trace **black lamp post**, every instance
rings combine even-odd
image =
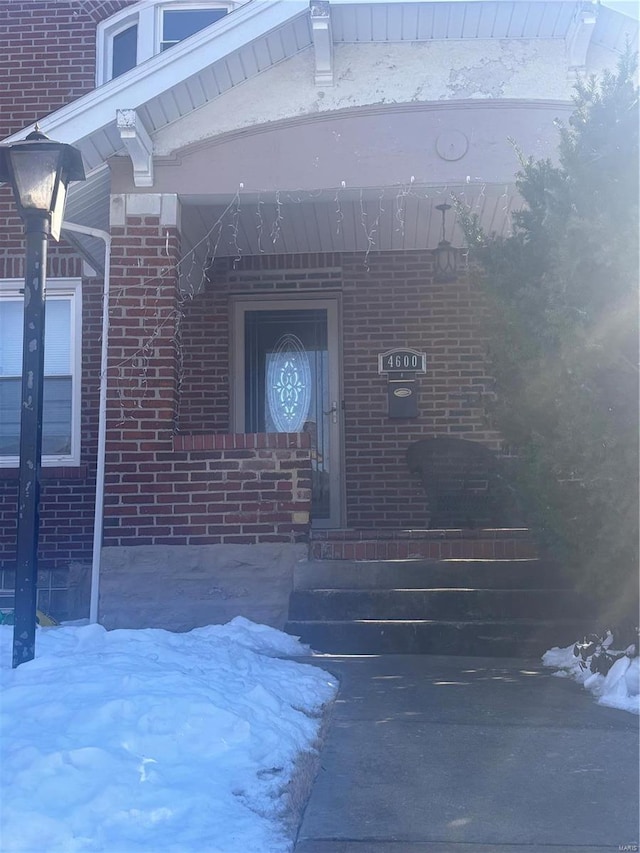
[[[33,659],[35,654],[39,485],[42,442],[46,260],[48,235],[59,240],[68,182],[86,180],[80,151],[69,145],[52,141],[36,128],[28,137],[24,141],[0,146],[0,182],[10,182],[16,204],[25,227],[26,247],[20,439],[20,456],[14,616],[13,667]]]
[[[450,242],[445,239],[445,220],[446,212],[451,209],[451,205],[444,203],[436,206],[436,209],[442,212],[442,237],[435,251],[435,280],[439,282],[449,282],[454,281],[457,277],[457,260],[456,251],[452,246]]]

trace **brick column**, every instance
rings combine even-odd
[[[177,406],[178,360],[176,337],[179,292],[176,265],[179,259],[178,201],[175,195],[141,194],[112,196],[111,204],[112,262],[109,343],[105,502],[105,543],[127,517],[131,519],[133,528],[141,509],[140,496],[153,490],[157,472],[158,454],[171,453]]]

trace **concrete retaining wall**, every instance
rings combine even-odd
[[[307,558],[307,545],[274,543],[273,544],[180,546],[128,546],[103,548],[102,555],[99,620],[107,629],[158,627],[181,632],[199,626],[224,623],[238,615],[281,629],[286,620],[295,564]]]

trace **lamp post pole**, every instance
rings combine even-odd
[[[46,266],[48,237],[59,239],[69,181],[85,181],[84,167],[80,151],[70,145],[53,141],[41,132],[37,127],[22,141],[0,145],[0,183],[11,183],[18,212],[25,225],[26,248],[19,456],[19,480],[14,611],[13,668],[31,660],[35,657],[36,616],[38,569],[37,563],[43,408]]]
[[[44,338],[45,316],[46,264],[48,236],[50,230],[48,216],[30,215],[25,218],[26,251],[20,432],[20,451],[14,616],[13,668],[34,658],[36,621],[38,568],[37,556],[38,542],[40,478],[42,443],[42,420],[44,373]]]

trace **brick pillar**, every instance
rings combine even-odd
[[[178,201],[175,195],[146,194],[113,196],[111,202],[112,253],[108,377],[105,504],[105,544],[112,535],[121,541],[121,529],[130,518],[132,533],[143,502],[139,497],[153,491],[156,477],[158,454],[171,453],[177,407],[178,359],[176,332],[179,293],[176,267],[179,257]]]

